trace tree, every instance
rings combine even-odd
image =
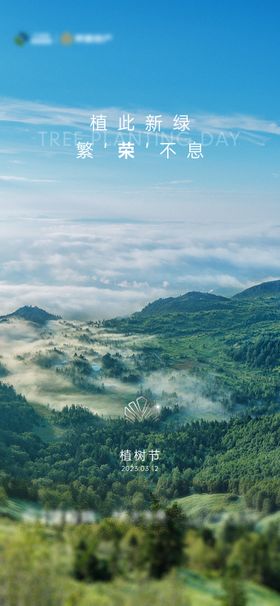
[[[226,573],[223,580],[223,586],[225,591],[224,606],[246,606],[247,600],[244,581],[241,572],[241,565],[235,563],[228,566]]]
[[[86,536],[80,538],[74,549],[74,555],[73,574],[76,579],[90,582],[95,581],[109,581],[112,577],[108,561],[102,558],[99,558],[96,553],[97,549],[97,544],[93,536],[85,537]]]
[[[4,487],[0,486],[0,504],[1,506],[5,506],[7,502],[7,495],[5,490]]]
[[[166,510],[165,520],[159,523],[152,523],[147,530],[147,537],[146,554],[149,570],[150,577],[160,578],[167,574],[173,567],[178,566],[182,563],[184,555],[184,542],[186,527],[186,519],[180,507],[176,503]]]

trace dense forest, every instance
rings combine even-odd
[[[0,603],[29,605],[29,593],[18,589],[23,578],[42,606],[131,606],[157,605],[195,606],[200,603],[239,606],[279,603],[280,555],[279,521],[280,503],[280,342],[279,338],[280,310],[278,297],[256,299],[251,292],[248,296],[229,299],[196,293],[157,301],[132,317],[104,322],[105,346],[100,355],[77,349],[65,364],[66,353],[51,340],[49,348],[36,351],[32,354],[35,367],[69,381],[83,393],[91,396],[90,405],[95,410],[95,401],[107,391],[102,382],[118,381],[127,388],[134,385],[137,394],[150,373],[160,381],[166,375],[195,377],[198,397],[221,405],[221,416],[206,419],[187,415],[175,390],[165,394],[162,385],[162,404],[157,420],[144,420],[130,423],[121,416],[95,414],[84,406],[66,405],[60,409],[31,402],[5,382],[12,378],[1,361],[0,406],[0,523]],[[39,522],[22,523],[15,511],[27,504],[37,510]],[[150,335],[148,340],[131,341],[129,356],[123,348],[118,351],[121,336],[135,335]],[[77,328],[78,343],[97,346],[94,334]],[[106,338],[106,329],[116,336],[113,350]],[[83,523],[85,512],[94,514],[94,522]],[[77,521],[72,525],[66,521],[72,511]],[[52,515],[59,511],[59,521],[53,526]],[[153,403],[154,395],[151,387],[148,396]]]
[[[60,412],[49,410],[47,418],[32,408],[23,397],[17,395],[12,387],[0,384],[1,433],[1,487],[8,495],[37,500],[49,508],[62,507],[91,508],[103,515],[108,515],[118,508],[141,510],[151,505],[155,498],[164,506],[171,500],[196,492],[226,492],[236,495],[244,495],[249,506],[267,513],[280,509],[280,414],[256,418],[246,417],[229,421],[197,421],[181,424],[173,422],[176,412],[164,408],[158,423],[147,421],[131,424],[121,419],[103,419],[81,407],[66,407]],[[135,461],[136,451],[146,452],[145,470]],[[52,439],[44,440],[46,425],[53,434]],[[121,452],[130,452],[131,461],[121,460]],[[158,450],[158,460],[152,462],[149,453]]]
[[[280,415],[263,416],[258,418],[245,417],[227,422],[196,421],[181,425],[174,421],[174,411],[165,409],[157,423],[147,422],[130,424],[122,420],[103,419],[81,407],[65,407],[61,412],[36,410],[10,387],[0,383],[1,440],[0,507],[5,525],[0,525],[1,566],[0,571],[0,597],[4,604],[28,606],[31,596],[42,606],[140,606],[169,606],[176,599],[176,606],[195,606],[200,603],[233,606],[277,604],[277,594],[280,590],[280,548],[279,525],[276,521],[258,529],[252,516],[228,514],[219,525],[197,524],[173,501],[194,492],[227,493],[234,500],[238,494],[245,495],[247,506],[266,515],[280,509],[279,451]],[[6,519],[11,515],[5,505],[9,496],[37,502],[47,510],[82,511],[93,510],[100,515],[96,523],[67,525],[63,514],[56,526],[34,523],[24,524]],[[139,450],[158,452],[157,471],[130,472],[130,463],[120,461],[120,452]]]

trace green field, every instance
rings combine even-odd
[[[233,514],[250,513],[246,506],[244,498],[228,494],[195,494],[175,500],[181,507],[188,518],[192,520],[197,520],[201,522],[220,522],[226,514]]]
[[[72,601],[68,603],[74,606],[221,606],[224,595],[224,592],[219,581],[215,579],[210,579],[196,572],[181,570],[176,575],[171,574],[169,578],[159,581],[125,582],[121,580],[110,583],[98,583],[94,585],[86,585],[82,587],[76,583],[71,591]],[[246,583],[247,606],[280,606],[280,596],[275,592],[254,583]]]

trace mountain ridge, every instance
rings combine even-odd
[[[276,295],[280,295],[280,279],[276,279],[278,280],[273,280],[260,283],[250,287],[234,295],[231,299],[238,299],[261,297],[260,298]]]
[[[266,281],[248,288],[236,294],[231,297],[227,297],[207,292],[194,291],[190,291],[182,295],[164,298],[160,298],[146,305],[139,313],[144,316],[146,316],[163,313],[188,312],[196,312],[209,311],[234,307],[236,303],[248,301],[248,302],[254,298],[267,298],[274,295],[279,295],[280,302],[280,280]]]
[[[42,325],[51,320],[58,320],[62,318],[57,315],[52,314],[37,306],[26,305],[17,309],[12,313],[0,316],[0,321],[6,321],[12,318],[17,318],[25,320],[37,324]]]
[[[230,305],[231,301],[229,298],[219,295],[215,295],[211,293],[205,293],[197,291],[191,291],[176,297],[161,298],[154,301],[145,306],[140,313],[144,315],[156,314],[163,312],[166,313],[185,311],[193,312],[194,311],[204,311],[219,307],[220,308]]]
[[[156,299],[145,306],[139,311],[131,315],[153,316],[151,315],[186,312],[200,312],[235,308],[236,303],[249,301],[256,298],[263,299],[267,299],[271,297],[279,296],[279,304],[280,302],[280,279],[258,283],[257,284],[241,291],[230,297],[226,297],[222,295],[207,292],[195,291],[189,291],[181,295],[170,297]],[[19,318],[36,324],[43,325],[48,321],[61,319],[61,316],[50,313],[43,309],[37,306],[25,305],[8,314],[0,316],[0,322],[9,320],[11,318]]]

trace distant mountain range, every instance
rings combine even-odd
[[[210,293],[192,291],[176,297],[161,298],[150,303],[137,313],[144,317],[165,315],[171,313],[190,312],[188,313],[205,312],[215,310],[234,309],[236,302],[257,299],[279,298],[280,303],[280,280],[275,280],[262,283],[244,290],[230,298]],[[58,320],[62,317],[52,314],[36,306],[24,306],[11,313],[6,315],[0,316],[0,321],[5,321],[11,318],[18,318],[38,324],[42,325],[51,320]]]
[[[61,319],[60,316],[55,315],[51,314],[44,310],[36,306],[23,306],[12,313],[4,316],[0,316],[0,321],[5,321],[12,318],[24,319],[25,320],[37,324],[42,325],[51,320],[57,320]]]
[[[200,312],[213,310],[235,308],[236,302],[249,300],[280,297],[280,280],[265,282],[247,289],[237,294],[230,298],[209,293],[195,292],[189,292],[183,295],[177,297],[161,298],[149,304],[140,312],[142,316],[162,315],[170,313],[187,312]]]

